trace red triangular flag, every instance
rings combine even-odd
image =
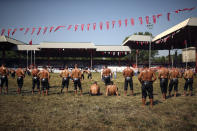
[[[52,27],[54,26],[50,27],[50,32],[52,32],[52,31],[54,27]]]
[[[157,18],[158,18],[163,15],[161,14],[157,14]]]
[[[96,27],[96,23],[93,23],[93,28],[95,31]]]
[[[167,18],[169,22],[170,20],[170,13],[167,13]]]
[[[140,24],[143,24],[142,17],[139,17]]]
[[[116,21],[113,20],[112,23],[112,27],[113,29]]]
[[[45,34],[48,28],[49,27],[44,27],[43,35],[44,34]]]
[[[67,29],[68,30],[70,30],[72,26],[73,25],[69,25]]]
[[[109,21],[106,22],[107,27],[107,31],[109,28]]]
[[[103,22],[100,22],[100,30],[102,30],[103,24]]]
[[[149,24],[149,16],[146,16],[146,24]]]
[[[131,18],[131,25],[134,25],[134,20],[135,19]]]
[[[156,24],[156,16],[155,15],[151,16],[153,17],[153,23]]]
[[[2,29],[1,34],[1,36],[4,35],[5,31],[5,29]]]
[[[64,28],[66,26],[59,26],[53,31],[55,32],[61,28]]]
[[[119,20],[118,23],[119,23],[119,27],[121,27],[121,20]]]
[[[12,33],[13,36],[17,30],[16,27]]]
[[[90,24],[87,24],[87,30],[89,31]]]
[[[84,26],[84,24],[81,24],[81,29],[83,32]]]
[[[127,25],[128,19],[125,19],[125,25],[127,28]]]
[[[38,36],[41,30],[41,27],[39,27],[39,29],[37,33]]]
[[[28,33],[29,29],[30,28],[26,28],[26,30],[24,34],[26,35]]]
[[[31,33],[32,36],[36,28],[34,26]]]
[[[75,27],[75,31],[78,29],[78,25],[76,23]]]
[[[8,38],[9,36],[12,29],[8,29]]]
[[[22,31],[25,29],[23,28],[18,29],[21,31]]]
[[[29,43],[29,45],[32,45],[32,40],[30,40]]]

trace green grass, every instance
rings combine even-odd
[[[123,96],[124,90],[123,91],[124,80],[121,73],[117,73],[118,79],[113,80],[116,85],[118,86],[120,95],[119,97],[111,96],[106,97],[104,84],[100,79],[100,73],[93,73],[93,79],[92,81],[87,79],[87,75],[85,75],[85,80],[82,81],[83,92],[83,96],[74,96],[72,81],[70,84],[68,94],[60,94],[61,78],[59,78],[58,74],[52,74],[50,82],[51,88],[50,89],[49,96],[42,96],[36,93],[32,96],[31,91],[31,77],[28,76],[24,79],[23,94],[18,96],[16,93],[17,88],[16,83],[16,79],[9,78],[9,95],[0,95],[0,131],[9,130],[51,130],[51,131],[58,130],[129,130],[151,130],[149,131],[158,130],[197,130],[197,95],[184,97],[179,95],[177,98],[172,97],[167,99],[166,101],[162,101],[162,98],[158,79],[154,84],[154,105],[153,109],[149,108],[149,102],[145,108],[141,107],[141,86],[136,76],[133,78],[134,84],[134,90],[135,96]],[[98,81],[98,83],[101,88],[101,92],[104,95],[98,96],[88,96],[89,89],[93,81]],[[179,79],[179,94],[183,94],[184,79]],[[197,82],[195,77],[194,84],[194,94],[197,94]]]

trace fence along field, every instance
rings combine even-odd
[[[183,94],[183,88],[185,80],[183,78],[179,80],[179,94],[177,98],[172,97],[167,99],[167,100],[163,102],[158,79],[154,84],[154,106],[152,110],[149,106],[149,99],[147,99],[147,105],[144,109],[141,105],[141,86],[136,76],[133,78],[134,84],[134,90],[135,96],[124,96],[124,89],[123,91],[124,79],[121,73],[117,73],[117,79],[113,79],[114,83],[118,86],[120,96],[105,96],[105,91],[104,84],[100,79],[100,73],[93,73],[93,81],[87,79],[87,75],[85,75],[85,80],[82,81],[83,92],[83,96],[74,96],[73,87],[73,83],[70,81],[69,94],[60,94],[61,84],[61,79],[58,74],[52,74],[50,82],[50,89],[49,96],[43,96],[36,93],[31,95],[32,81],[31,77],[27,76],[24,78],[23,94],[21,95],[16,94],[17,88],[16,79],[9,78],[9,95],[0,94],[0,130],[142,130],[197,130],[197,95],[197,82],[195,77],[193,86],[194,88],[194,96],[190,96],[184,97],[180,95]],[[88,94],[90,86],[94,81],[97,81],[101,89],[102,96],[90,96]]]

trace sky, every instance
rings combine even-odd
[[[189,8],[197,6],[197,0],[1,0],[0,9],[1,14],[0,25],[0,30],[4,28],[5,30],[24,27],[25,28],[30,28],[30,30],[25,36],[24,32],[18,31],[12,36],[9,37],[28,43],[31,39],[34,45],[44,41],[53,42],[92,42],[96,45],[121,45],[125,37],[129,36],[137,32],[142,32],[149,31],[155,36],[169,28],[181,22],[190,17],[197,17],[197,7],[195,10],[188,12],[190,11],[181,12],[177,14],[174,11],[178,9]],[[147,16],[151,17],[149,21],[152,21],[152,15],[156,15],[161,13],[162,15],[153,26],[151,30],[147,28],[145,21],[145,17]],[[66,26],[66,28],[60,28],[58,31],[49,33],[49,29],[44,35],[43,33],[43,28],[52,26],[56,27],[59,26]],[[69,25],[85,24],[84,31],[81,31],[80,25],[75,32],[73,26],[69,31],[67,29]],[[106,29],[106,21],[109,21],[111,23],[112,19],[116,21],[115,27],[113,29],[111,24],[109,30]],[[131,26],[130,21],[131,18],[134,18],[135,22],[135,26]],[[143,25],[140,25],[138,17],[143,17]],[[167,13],[171,11],[170,21],[167,20]],[[98,24],[103,21],[103,28],[101,31]],[[118,24],[118,20],[122,20],[122,26],[119,28]],[[33,27],[37,28],[35,32],[32,36],[31,33]],[[125,27],[124,21],[127,17],[128,23],[127,27]],[[40,26],[42,29],[39,35],[36,34]],[[89,32],[87,30],[87,24],[91,24]],[[161,51],[159,55],[166,55],[166,52]],[[96,23],[96,28],[97,29],[93,30],[93,23]]]

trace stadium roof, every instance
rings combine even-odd
[[[31,50],[39,51],[40,50],[39,47],[41,45],[17,45],[13,47],[12,50],[24,51]]]
[[[96,51],[104,51],[102,52],[109,51],[122,51],[129,52],[132,50],[127,46],[120,46],[112,45],[114,46],[109,45],[111,46],[107,46],[103,45],[105,46],[94,46],[96,47]]]
[[[132,35],[122,44],[123,46],[126,45],[128,41],[139,41],[142,42],[140,41],[145,42],[149,42],[153,39],[152,38],[151,36],[143,35]]]
[[[0,44],[7,43],[9,43],[17,45],[23,45],[26,44],[18,40],[12,39],[14,38],[9,38],[9,37],[2,35],[4,36],[0,36]]]
[[[73,42],[41,42],[39,48],[49,48],[47,49],[52,48],[57,48],[72,49],[96,49],[95,45],[93,43],[89,42],[73,43],[75,42],[71,43]]]

